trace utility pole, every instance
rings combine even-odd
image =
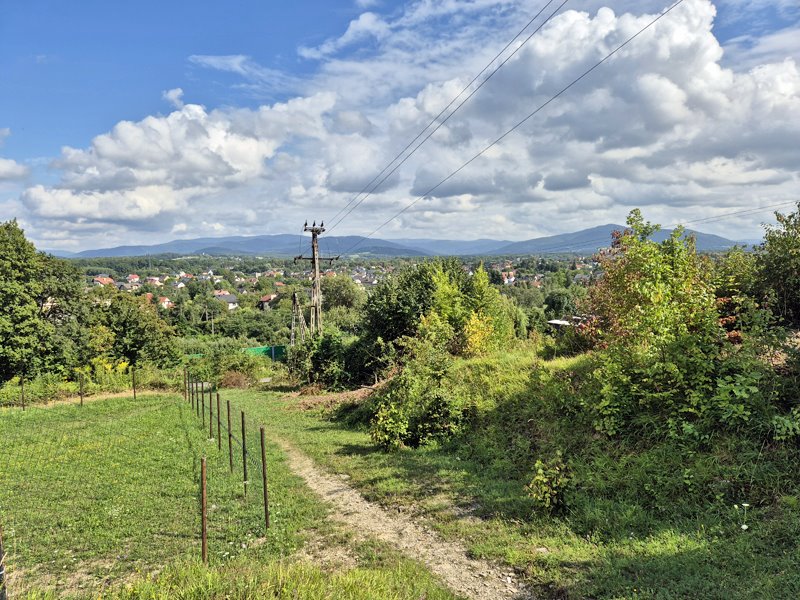
[[[292,316],[292,324],[290,345],[293,346],[296,344],[296,331],[299,325],[299,334],[301,343],[305,342],[306,332],[307,327],[302,308],[299,302],[298,293],[294,292],[292,296],[293,309]]]
[[[322,300],[320,270],[319,266],[320,260],[326,260],[332,262],[339,257],[320,258],[319,251],[318,236],[325,232],[324,221],[318,227],[315,221],[309,227],[306,220],[303,231],[312,233],[312,257],[299,256],[295,257],[295,263],[299,260],[310,260],[312,264],[313,279],[311,300],[310,330],[312,335],[322,332]]]

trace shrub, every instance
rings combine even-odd
[[[568,468],[562,457],[561,451],[557,451],[553,459],[545,461],[538,459],[534,465],[534,474],[526,489],[530,498],[534,501],[536,508],[549,513],[565,508],[564,496],[571,479],[568,473]]]
[[[728,336],[721,322],[707,261],[697,255],[693,239],[683,238],[679,229],[663,242],[657,243],[648,239],[658,228],[643,221],[637,210],[627,219],[631,229],[618,237],[613,251],[600,259],[605,276],[589,290],[587,312],[599,316],[599,340],[608,349],[598,354],[595,376],[597,393],[590,409],[595,413],[595,427],[603,433],[614,435],[624,430],[642,432],[679,434],[684,423],[695,423],[710,428],[720,425],[739,429],[758,414],[754,428],[758,429],[769,420],[775,386],[765,385],[771,376],[761,356],[767,347],[776,341],[765,333],[768,321],[755,306],[742,301],[737,319],[741,321],[740,333],[735,339]]]
[[[219,381],[220,387],[227,388],[236,388],[245,389],[251,386],[251,378],[244,373],[237,371],[230,370],[223,373],[221,376]]]
[[[371,435],[376,444],[388,449],[392,449],[404,445],[415,447],[424,445],[434,440],[448,440],[461,431],[465,420],[464,413],[465,402],[446,386],[445,377],[451,367],[452,359],[441,339],[431,335],[431,330],[439,330],[438,326],[431,326],[426,329],[426,337],[406,339],[404,344],[407,357],[403,371],[373,396],[374,415],[370,424]],[[428,323],[439,322],[436,318]]]

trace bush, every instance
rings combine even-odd
[[[404,343],[407,357],[403,370],[371,398],[374,416],[370,423],[370,430],[373,441],[383,448],[392,449],[402,446],[418,447],[435,440],[448,440],[462,431],[465,420],[465,403],[444,381],[452,363],[452,358],[442,343],[437,344],[429,338],[408,338]]]
[[[220,387],[225,388],[234,388],[245,389],[251,386],[251,378],[247,375],[238,371],[226,371],[220,376],[219,383]]]
[[[648,239],[658,228],[643,221],[637,210],[627,220],[631,229],[618,237],[614,250],[600,259],[604,277],[589,290],[587,312],[598,315],[600,328],[592,333],[607,349],[597,355],[595,378],[596,394],[590,404],[597,430],[612,436],[621,432],[680,435],[685,423],[708,429],[719,426],[740,429],[747,424],[755,433],[764,430],[771,419],[777,388],[768,382],[775,377],[761,357],[780,337],[767,333],[770,324],[766,314],[750,303],[739,301],[736,314],[721,320],[707,261],[697,255],[693,239],[681,237],[682,231],[676,230],[665,242],[657,243]],[[722,325],[732,319],[738,322],[737,337],[731,337]]]
[[[557,451],[556,456],[552,459],[547,461],[537,460],[534,466],[534,475],[526,488],[529,496],[534,501],[535,507],[549,513],[565,508],[565,492],[571,480],[567,466],[563,460],[561,452]]]

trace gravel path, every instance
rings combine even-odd
[[[340,477],[323,472],[311,459],[287,442],[278,440],[287,457],[290,468],[305,480],[308,486],[332,506],[331,518],[346,525],[358,534],[367,535],[392,544],[408,557],[422,562],[454,592],[474,600],[514,599],[519,600],[534,598],[517,580],[510,570],[485,561],[470,558],[465,547],[457,543],[443,540],[439,535],[421,526],[405,515],[390,512],[366,500]]]

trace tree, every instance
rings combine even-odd
[[[719,257],[714,266],[714,276],[715,292],[718,298],[724,298],[738,296],[754,296],[756,291],[755,287],[757,282],[757,257],[754,253],[750,252],[739,246],[735,246]]]
[[[766,226],[765,239],[757,250],[758,283],[761,293],[769,298],[770,304],[776,314],[793,327],[800,327],[800,202],[796,211],[788,214],[775,213],[777,226]]]
[[[552,318],[561,318],[567,316],[572,316],[576,310],[574,299],[572,294],[566,289],[561,288],[550,291],[545,298],[544,303],[547,313]]]
[[[43,320],[37,299],[41,296],[43,289],[41,277],[41,258],[32,243],[26,240],[24,233],[15,220],[0,224],[0,381],[5,381],[16,375],[28,372],[32,363],[49,328]]]
[[[151,362],[162,367],[174,363],[177,358],[174,329],[159,317],[156,307],[148,302],[145,297],[135,296],[109,288],[99,288],[91,298],[96,310],[95,317],[96,321],[95,325],[102,325],[110,331],[112,341],[111,352],[113,358],[124,360],[132,364],[140,362]]]
[[[42,341],[37,363],[40,370],[47,372],[59,372],[63,374],[70,374],[77,368],[86,364],[93,354],[89,346],[90,337],[85,334],[85,326],[90,318],[88,306],[85,300],[82,277],[76,268],[67,261],[45,254],[40,254],[40,271],[41,291],[36,299],[42,319],[46,322],[46,336]]]
[[[366,292],[350,278],[346,276],[324,277],[321,283],[323,302],[323,309],[326,311],[336,307],[353,308],[360,308],[366,300]]]

